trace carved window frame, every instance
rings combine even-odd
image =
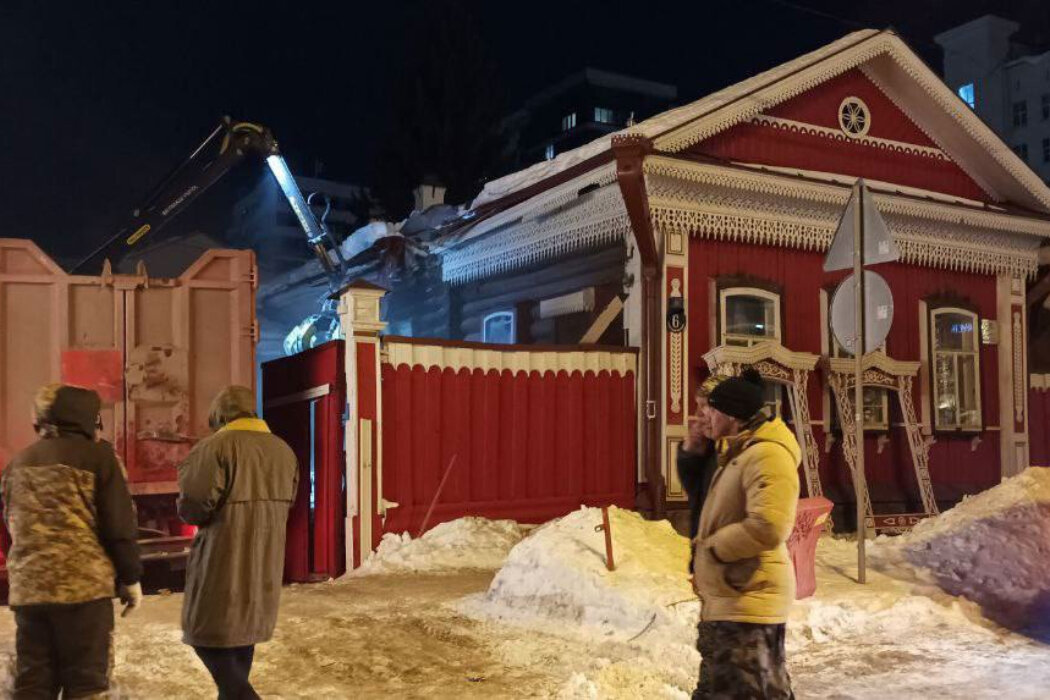
[[[942,300],[938,301],[927,301],[929,350],[929,368],[932,429],[937,433],[978,433],[984,431],[982,392],[980,323],[981,319],[979,311],[967,303],[954,300]],[[967,317],[972,323],[973,350],[938,349],[936,323],[938,316],[952,314]],[[955,423],[945,424],[942,420],[938,406],[940,397],[937,380],[939,356],[947,356],[952,358],[952,364],[956,405]],[[976,423],[961,423],[959,416],[959,357],[972,357],[974,369],[973,386],[973,410],[976,415]]]
[[[770,336],[751,336],[744,334],[732,334],[735,340],[745,340],[747,348],[756,343],[771,341],[782,344],[783,333],[782,298],[780,290],[772,285],[752,280],[726,279],[717,285],[718,322],[717,331],[720,345],[727,345],[727,318],[728,300],[734,296],[759,298],[773,303],[774,334]],[[766,404],[774,415],[781,416],[783,404],[783,388],[779,385],[771,382],[767,384],[767,389],[773,396],[768,397]]]
[[[482,342],[490,343],[509,344],[515,344],[517,337],[517,332],[516,313],[512,310],[500,310],[486,315],[482,320],[481,333]],[[511,332],[512,337],[508,340],[490,340],[488,336],[488,330],[490,322],[509,318],[510,322]]]

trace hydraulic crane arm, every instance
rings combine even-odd
[[[280,152],[272,134],[266,127],[246,122],[231,122],[227,117],[185,161],[168,176],[153,192],[142,207],[133,211],[131,221],[73,268],[73,273],[91,264],[99,264],[112,255],[120,256],[150,234],[155,234],[245,158],[253,155],[263,157],[304,230],[308,241],[329,277],[333,288],[342,283],[343,260],[338,242],[323,223],[314,216]],[[330,255],[326,243],[333,247]]]

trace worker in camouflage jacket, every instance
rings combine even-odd
[[[199,442],[179,467],[179,514],[186,523],[199,526],[188,562],[182,620],[184,643],[191,645],[213,677],[221,698],[257,698],[249,679],[256,644],[270,640],[276,624],[283,574],[287,518],[297,490],[298,468],[295,453],[256,416],[254,396],[249,388],[232,386],[220,391],[210,407],[210,424],[215,433]]]
[[[126,606],[125,614],[141,602],[141,566],[137,542],[137,518],[123,469],[111,445],[100,440],[100,398],[93,390],[55,384],[40,388],[34,400],[34,421],[39,440],[13,457],[1,478],[4,521],[12,541],[7,556],[9,604],[15,615],[17,664],[14,698],[79,698],[107,691],[112,664],[113,598],[116,591]]]
[[[705,410],[712,437],[724,441],[700,517],[695,543],[694,588],[702,602],[697,645],[702,657],[698,686],[692,698],[747,699],[793,699],[785,655],[786,620],[795,595],[795,578],[786,543],[794,525],[799,489],[798,469],[801,451],[796,438],[780,418],[768,418],[765,412],[763,378],[751,368],[738,377],[728,378],[712,389]]]

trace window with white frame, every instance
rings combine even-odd
[[[874,387],[865,387],[863,391],[863,417],[865,430],[889,430],[889,392],[886,388]],[[853,354],[839,343],[830,327],[826,330],[829,336],[829,353],[832,358],[853,358]],[[837,403],[833,407],[837,411]],[[879,350],[885,350],[882,345]]]
[[[757,288],[743,287],[734,287],[721,290],[719,295],[721,343],[727,345],[749,347],[763,341],[779,341],[781,337],[779,320],[780,316],[780,296],[776,293]]]
[[[514,344],[516,339],[515,324],[515,315],[513,311],[499,311],[488,315],[484,318],[482,326],[482,340],[487,343]]]
[[[561,126],[563,131],[567,131],[575,127],[577,122],[577,117],[576,112],[572,112],[562,118]]]
[[[930,313],[934,416],[935,428],[941,430],[979,430],[981,426],[981,417],[979,355],[979,320],[976,313],[960,308],[943,307],[931,309]]]
[[[612,124],[614,121],[614,114],[612,109],[600,107],[594,107],[594,121],[598,123],[607,124]]]
[[[724,345],[749,347],[762,342],[770,341],[779,342],[781,338],[780,317],[780,296],[776,293],[761,289],[748,287],[732,287],[723,289],[719,293],[720,343]],[[766,383],[766,404],[772,415],[781,415],[783,405],[782,396],[783,390],[781,386],[771,382]]]

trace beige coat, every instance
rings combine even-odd
[[[780,419],[774,419],[729,440],[713,478],[702,512],[695,547],[694,587],[702,602],[701,619],[705,621],[728,621],[761,624],[784,623],[795,594],[794,570],[785,544],[793,528],[799,492],[798,469],[801,451],[793,434]]]
[[[269,640],[275,628],[283,575],[287,517],[297,489],[298,471],[295,455],[284,441],[270,433],[264,420],[242,417],[196,445],[184,463],[179,466],[179,514],[186,523],[200,526],[192,547],[187,569],[182,621],[184,642],[193,646],[216,647],[246,646]]]

